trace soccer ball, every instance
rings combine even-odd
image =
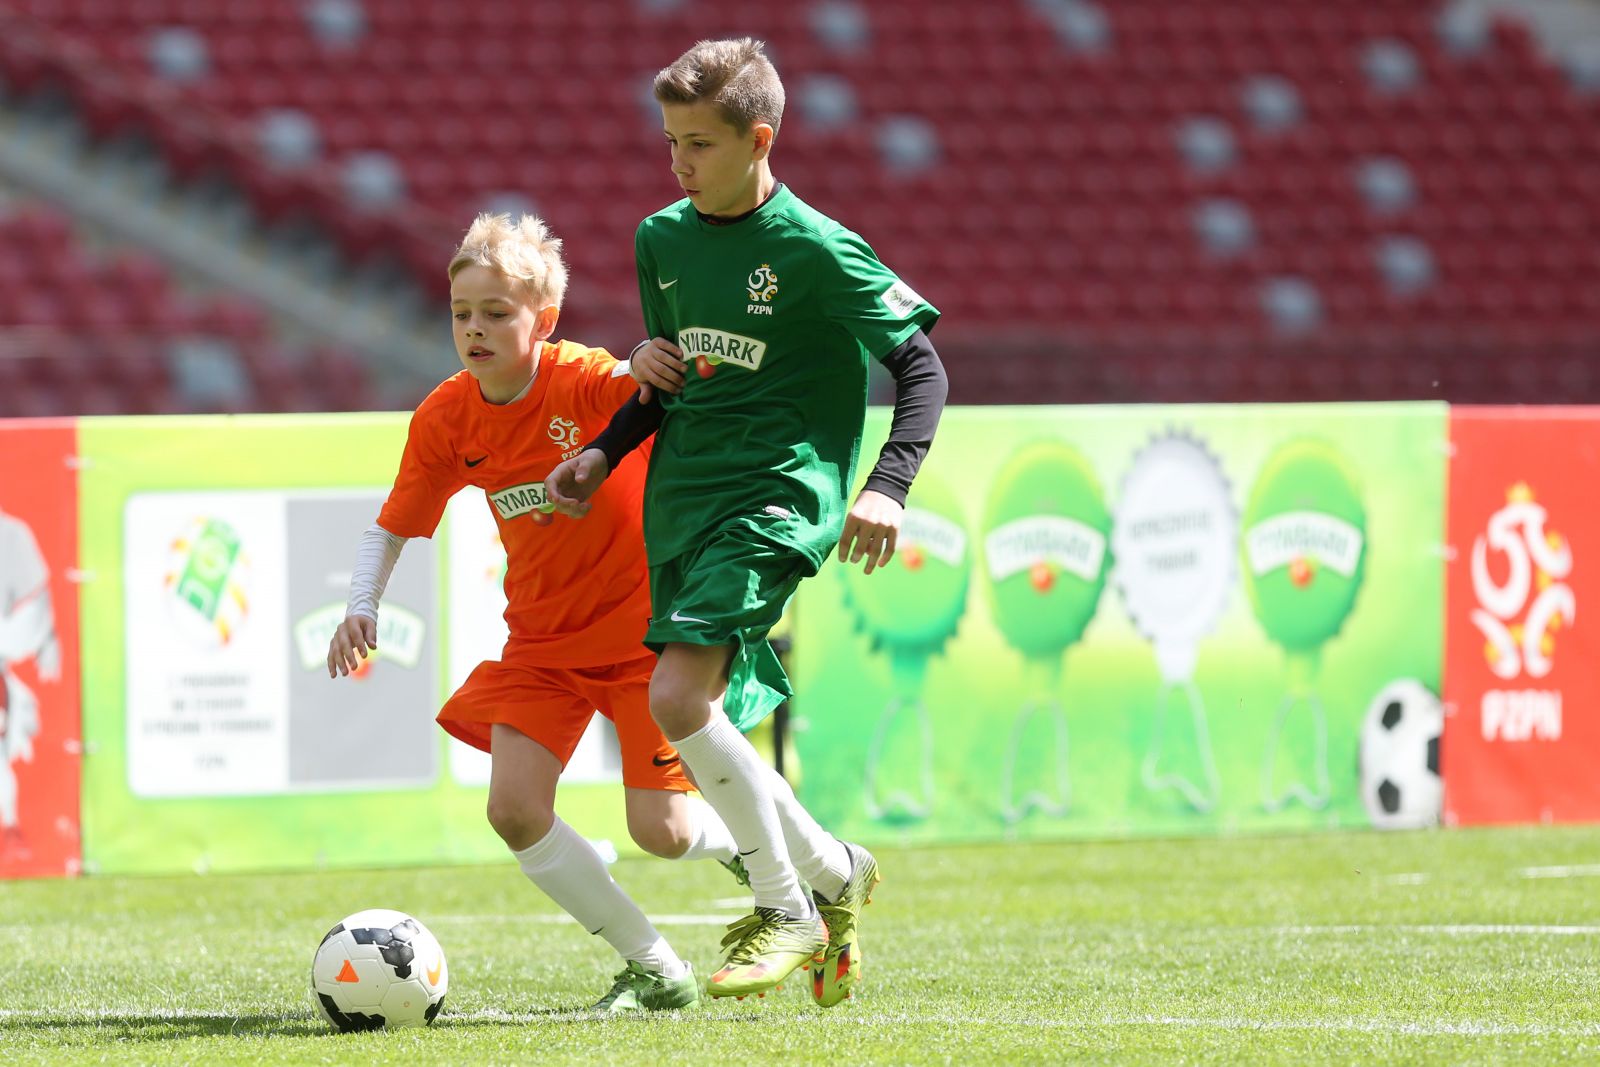
[[[419,921],[403,913],[385,909],[370,909],[349,916],[326,933],[314,956],[311,982],[313,999],[324,1018],[340,1032],[419,1026],[430,1024],[439,1011],[447,991],[448,973],[442,949],[435,938]]]
[[[1409,678],[1393,681],[1380,690],[1368,707],[1360,739],[1360,784],[1362,799],[1374,826],[1387,829],[1422,827],[1437,824],[1442,804],[1442,783],[1439,772],[1439,742],[1443,727],[1443,710],[1440,700],[1420,682]]]

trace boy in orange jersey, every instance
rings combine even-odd
[[[468,484],[483,488],[505,546],[508,641],[499,660],[482,662],[437,715],[446,732],[492,755],[487,817],[529,878],[590,931],[604,937],[625,959],[625,967],[596,1008],[612,1011],[685,1007],[699,1000],[695,976],[613,879],[592,846],[553,813],[557,780],[597,708],[617,725],[630,834],[644,850],[668,858],[715,858],[742,875],[731,836],[717,814],[691,790],[678,756],[650,717],[648,686],[656,658],[642,643],[651,603],[640,517],[646,457],[632,458],[612,476],[585,524],[553,523],[542,482],[549,471],[602,429],[636,388],[625,362],[569,341],[550,342],[567,282],[558,241],[537,218],[479,215],[449,265],[454,342],[464,370],[443,382],[416,409],[394,489],[360,544],[347,615],[330,643],[329,676],[350,673],[377,643],[377,603],[406,538],[432,536],[450,497]]]

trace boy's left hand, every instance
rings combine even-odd
[[[561,514],[574,518],[583,518],[593,505],[588,501],[609,473],[609,465],[603,452],[596,448],[588,448],[557,466],[545,480],[546,498]]]
[[[687,366],[680,348],[667,339],[658,337],[636,347],[629,360],[629,374],[639,385],[639,398],[641,403],[650,403],[656,390],[675,395],[682,390]]]
[[[846,519],[839,545],[839,562],[853,564],[865,557],[864,574],[871,574],[875,568],[886,565],[893,556],[903,513],[903,506],[884,494],[870,490],[862,490]]]

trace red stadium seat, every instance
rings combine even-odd
[[[1401,330],[1472,340],[1480,325],[1555,335],[1595,323],[1600,264],[1600,108],[1576,94],[1515,19],[1496,19],[1491,46],[1478,56],[1455,57],[1436,43],[1437,0],[1356,5],[1248,0],[1224,4],[1101,3],[1112,30],[1102,52],[1073,52],[1033,4],[977,5],[890,0],[862,5],[873,44],[865,51],[838,50],[816,37],[811,6],[783,4],[763,13],[764,29],[790,85],[791,109],[775,172],[813,202],[864,232],[884,260],[944,293],[948,318],[976,327],[1092,331],[1112,344],[1129,343],[1158,395],[1289,396],[1296,388],[1375,396],[1415,387],[1399,375],[1340,364],[1314,380],[1246,362],[1236,338],[1264,328],[1258,285],[1276,273],[1300,274],[1321,294],[1328,323],[1371,331],[1348,342],[1359,357]],[[48,60],[0,40],[0,74],[21,92],[59,68],[92,131],[105,134],[143,124],[181,177],[222,163],[268,221],[303,213],[337,237],[349,256],[387,255],[410,266],[430,293],[438,287],[438,245],[409,227],[449,240],[491,194],[526,194],[567,238],[576,292],[593,308],[633,308],[632,226],[675,194],[647,99],[648,80],[680,42],[748,24],[747,4],[706,0],[683,10],[504,0],[462,6],[400,0],[364,5],[370,33],[351,51],[334,53],[314,40],[298,5],[242,5],[173,0],[133,8],[100,0],[30,6],[47,28],[117,81],[75,82],[69,55]],[[407,225],[348,213],[333,169],[352,151],[386,150],[401,166],[409,200],[392,213]],[[284,105],[315,116],[324,163],[292,176],[266,167],[252,138],[258,111]],[[208,44],[211,74],[191,85],[152,82],[140,31],[154,22],[191,26]],[[1384,296],[1371,250],[1382,236],[1417,237],[1435,260],[1434,285],[1403,300]],[[184,316],[162,277],[119,264],[104,273],[140,297],[101,312],[106,330],[134,320],[165,330]],[[907,177],[883,165],[876,140],[883,120],[918,115],[934,125],[940,158],[927,172]],[[1236,199],[1251,219],[1252,245],[1230,256],[1207,256],[1190,221],[1197,203],[1213,195]],[[859,120],[842,132],[809,127],[797,101],[801,74],[844,77],[855,94]],[[1302,104],[1298,126],[1258,133],[1240,101],[1244,79],[1265,73],[1287,79]],[[1220,118],[1235,139],[1235,162],[1210,175],[1189,172],[1173,130],[1194,115]],[[1380,154],[1405,160],[1416,199],[1393,214],[1370,211],[1354,182],[1358,164]],[[1420,83],[1400,95],[1372,91],[1360,64],[1364,47],[1381,37],[1406,42],[1420,62]],[[0,314],[27,297],[34,320],[60,314],[49,295],[2,284],[18,272],[0,258]],[[84,278],[81,255],[29,258],[26,278]],[[1088,374],[1059,381],[1090,399],[1133,387],[1133,378]],[[76,248],[57,223],[52,234],[23,229],[29,247]],[[1197,351],[1235,352],[1208,376],[1185,363]],[[287,384],[262,382],[274,403],[309,400]],[[198,323],[237,337],[246,326]]]

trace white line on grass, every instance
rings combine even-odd
[[[1131,1026],[1152,1025],[1207,1029],[1285,1031],[1299,1030],[1440,1036],[1447,1035],[1484,1036],[1526,1035],[1531,1036],[1600,1036],[1600,1024],[1569,1026],[1550,1026],[1539,1024],[1510,1024],[1473,1020],[1452,1021],[1438,1020],[1401,1021],[1377,1019],[1296,1020],[1235,1018],[1193,1018],[1148,1016],[1117,1020],[1104,1020],[1098,1025],[1113,1026]]]
[[[1412,885],[1425,884],[1431,880],[1431,876],[1427,873],[1416,872],[1412,873],[1401,873],[1392,875],[1382,876],[1376,879],[1379,883],[1387,884]]]
[[[1481,1020],[1400,1020],[1359,1018],[1296,1020],[1277,1018],[1139,1016],[1077,1019],[1068,1017],[996,1017],[954,1015],[944,1012],[923,1016],[898,1011],[882,1012],[861,1011],[850,1014],[850,1026],[977,1026],[1067,1029],[1115,1029],[1141,1027],[1228,1030],[1347,1032],[1425,1036],[1525,1036],[1600,1037],[1600,1024],[1553,1025],[1500,1023]],[[134,1019],[151,1022],[218,1019],[236,1015],[222,1010],[162,1009],[141,1005],[80,1011],[37,1009],[0,1009],[0,1019],[49,1019],[65,1024],[111,1019]],[[440,1024],[486,1022],[525,1024],[581,1021],[611,1017],[585,1010],[527,1013],[513,1013],[491,1008],[465,1012],[444,1011],[439,1018]],[[316,1018],[309,1013],[237,1014],[240,1021],[299,1024]],[[680,1016],[683,1022],[696,1021],[696,1015]]]
[[[1517,873],[1522,877],[1529,879],[1538,879],[1580,877],[1600,877],[1600,864],[1578,865],[1531,867],[1520,868]]]
[[[1600,926],[1588,925],[1481,924],[1335,924],[1331,925],[1297,925],[1270,927],[1273,932],[1289,934],[1409,933],[1457,936],[1486,935],[1535,935],[1568,936],[1600,934]]]

